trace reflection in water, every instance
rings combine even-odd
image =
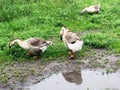
[[[68,82],[77,84],[77,85],[82,83],[82,81],[81,72],[73,71],[71,72],[63,72],[62,75],[64,76],[65,80],[69,81]]]
[[[39,83],[34,85],[30,87],[28,87],[29,89],[27,90],[120,90],[120,72],[108,74],[104,74],[103,76],[102,72],[103,74],[103,71],[99,72],[100,71],[83,70],[80,72],[75,72],[77,71],[70,72],[66,72],[62,73],[54,74],[48,78],[45,79]]]

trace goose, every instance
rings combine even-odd
[[[82,49],[83,41],[81,40],[80,39],[77,35],[76,33],[71,32],[68,28],[64,27],[63,26],[60,32],[60,37],[63,42],[65,46],[68,50],[69,57],[70,59],[74,59],[74,53],[81,50]]]
[[[53,43],[51,41],[47,41],[39,38],[29,38],[25,40],[15,39],[9,42],[9,47],[10,47],[16,43],[18,43],[18,45],[22,48],[27,51],[27,55],[33,54],[37,55],[43,52],[47,49],[48,45],[51,45]]]
[[[100,4],[96,4],[98,5],[92,5],[88,7],[86,7],[83,9],[82,10],[80,13],[83,14],[81,13],[87,12],[91,14],[96,13],[98,13],[100,9]]]

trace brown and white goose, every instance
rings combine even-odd
[[[74,53],[82,49],[83,41],[81,40],[80,39],[77,35],[76,33],[71,32],[68,28],[64,27],[63,26],[60,32],[60,35],[61,39],[64,43],[65,47],[69,50],[68,55],[69,53],[69,58],[72,59],[74,59]]]
[[[88,7],[86,7],[83,9],[82,10],[80,13],[83,14],[81,13],[87,12],[91,14],[96,13],[98,13],[100,9],[100,4],[96,4],[98,5],[92,5]]]
[[[42,39],[38,38],[30,38],[25,40],[15,39],[9,42],[9,46],[10,48],[13,44],[14,46],[14,43],[18,43],[19,46],[24,49],[28,51],[27,55],[31,54],[35,54],[35,55],[39,54],[43,52],[47,49],[47,46],[52,44],[52,42],[50,41],[46,41]]]

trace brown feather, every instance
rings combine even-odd
[[[68,32],[65,36],[66,39],[69,43],[74,42],[78,40],[79,40],[79,38],[75,33],[69,32]]]
[[[26,41],[28,42],[33,46],[38,46],[46,43],[46,41],[38,38],[31,38]]]

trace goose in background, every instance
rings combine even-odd
[[[96,13],[98,13],[100,9],[100,4],[96,4],[98,5],[92,5],[88,7],[86,7],[83,9],[82,9],[80,13],[83,14],[81,13],[87,12],[91,14]]]

